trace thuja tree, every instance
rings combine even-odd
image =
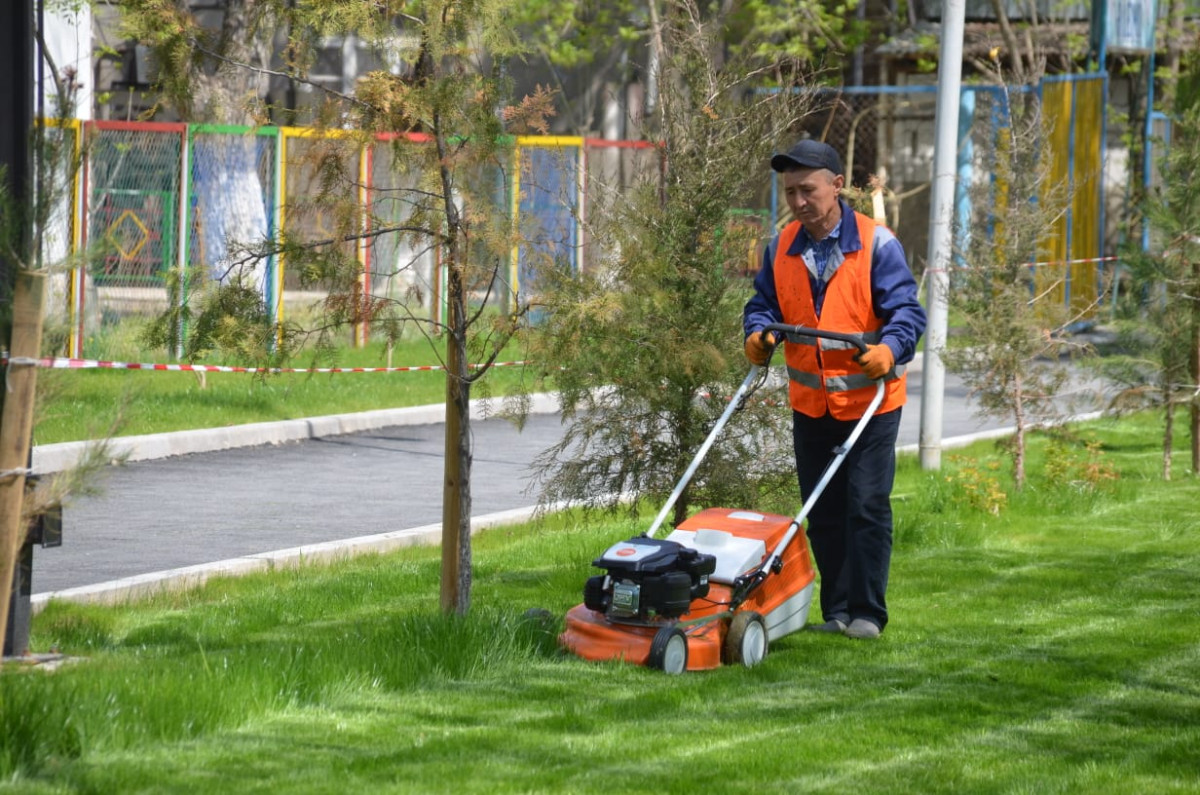
[[[212,287],[204,318],[194,322],[192,351],[253,340],[260,342],[260,356],[279,358],[289,347],[281,344],[314,333],[319,341],[350,326],[368,325],[391,338],[414,326],[440,355],[447,375],[441,602],[443,610],[464,613],[469,609],[472,561],[470,539],[472,448],[469,405],[472,391],[521,323],[525,309],[506,279],[509,254],[519,242],[510,222],[511,134],[543,130],[550,97],[544,93],[510,103],[502,60],[520,53],[500,0],[425,0],[421,2],[344,3],[339,0],[241,0],[245,24],[269,23],[287,32],[285,74],[324,93],[311,141],[291,167],[313,175],[308,199],[284,206],[289,232],[277,238],[239,242],[227,265],[234,268],[280,254],[306,287],[321,289],[327,296],[314,322],[262,334],[263,304],[245,280],[228,280]],[[140,0],[130,8],[144,20],[141,29],[164,63],[178,64],[167,87],[185,104],[189,83],[179,72],[219,64],[219,71],[253,71],[262,68],[218,47],[223,39],[205,33],[175,0]],[[395,68],[363,75],[353,96],[323,88],[307,77],[321,38],[354,35]],[[444,318],[436,322],[398,297],[375,292],[375,287],[416,266],[435,251],[446,279]],[[360,200],[359,158],[382,131],[392,138],[393,186],[373,197],[368,210]],[[359,248],[389,240],[389,266],[377,266],[367,280]],[[317,236],[310,231],[318,214],[325,230]]]
[[[749,367],[742,355],[741,310],[752,290],[746,269],[757,265],[753,233],[733,211],[751,204],[773,176],[766,165],[773,150],[790,143],[788,129],[801,116],[802,102],[794,92],[753,93],[760,70],[783,65],[754,62],[743,56],[719,66],[709,55],[722,30],[718,20],[707,20],[690,0],[668,4],[660,34],[665,51],[656,158],[632,191],[607,205],[587,234],[596,268],[579,276],[560,269],[536,288],[545,304],[545,320],[533,337],[533,354],[560,391],[569,430],[562,443],[546,452],[535,464],[544,502],[564,501],[599,508],[615,508],[632,492],[658,500],[670,492]],[[760,504],[765,479],[794,493],[794,465],[790,461],[786,398],[777,390],[770,405],[757,396],[736,417],[675,505],[673,520],[678,524],[696,503]]]
[[[953,272],[948,296],[949,308],[962,318],[961,332],[953,336],[942,355],[948,371],[959,374],[975,396],[983,414],[1010,421],[1015,429],[1011,449],[1015,486],[1022,489],[1026,479],[1026,438],[1035,425],[1064,417],[1072,408],[1062,389],[1070,377],[1062,357],[1082,351],[1063,332],[1087,310],[1072,310],[1063,297],[1065,266],[1056,265],[1046,247],[1068,205],[1069,195],[1051,179],[1051,164],[1046,156],[1048,131],[1035,93],[1023,93],[1013,97],[1003,91],[981,115],[983,133],[975,136],[981,142],[975,172],[982,176],[969,189],[972,211],[969,238],[955,241],[962,265]]]

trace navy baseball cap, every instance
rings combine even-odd
[[[770,162],[772,169],[777,172],[783,172],[803,168],[826,169],[837,175],[843,175],[843,170],[841,160],[836,150],[828,144],[810,139],[806,139],[799,142],[785,153],[774,155]]]

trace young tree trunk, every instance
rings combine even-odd
[[[472,561],[470,532],[471,512],[470,383],[467,378],[465,347],[465,293],[462,269],[456,254],[452,252],[450,259],[448,286],[450,329],[446,336],[446,403],[441,592],[441,608],[444,613],[465,614],[469,611]],[[452,250],[458,247],[451,243]]]
[[[460,244],[462,239],[462,221],[455,201],[445,138],[441,130],[439,113],[433,116],[446,222],[448,325],[446,336],[446,406],[441,589],[441,608],[444,613],[466,614],[469,608],[472,573],[470,526],[471,510],[470,382],[468,378],[465,346],[467,331],[465,268],[466,253]]]
[[[24,540],[25,527],[21,520],[26,481],[25,469],[28,463],[31,445],[37,369],[33,364],[10,364],[6,368],[4,409],[0,418],[0,638],[5,637],[11,600],[13,576],[18,553]],[[12,302],[13,316],[9,355],[13,359],[36,359],[40,354],[43,320],[44,273],[20,272],[16,277]],[[14,649],[13,654],[22,654],[24,649]]]
[[[1014,485],[1018,491],[1022,490],[1025,482],[1025,453],[1026,419],[1023,402],[1023,380],[1018,372],[1014,381],[1014,411],[1015,429],[1013,461],[1014,465]]]
[[[1171,396],[1171,388],[1168,383],[1164,388],[1165,417],[1162,454],[1162,477],[1164,481],[1170,481],[1171,477],[1174,423],[1175,406]]]
[[[1190,381],[1193,391],[1200,382],[1200,299],[1192,297],[1191,340],[1189,363]],[[1190,401],[1191,467],[1193,475],[1200,473],[1200,400],[1194,390]],[[1192,285],[1200,285],[1200,262],[1192,264]]]

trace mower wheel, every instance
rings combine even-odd
[[[669,674],[681,674],[686,670],[688,655],[687,640],[683,631],[675,626],[664,626],[655,635],[652,641],[647,662],[648,666],[665,672]]]
[[[763,618],[759,613],[752,611],[744,611],[734,615],[727,633],[724,645],[724,655],[726,663],[739,664],[751,667],[763,661],[768,651],[768,635]]]

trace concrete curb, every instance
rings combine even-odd
[[[31,612],[36,615],[50,600],[113,605],[127,603],[159,594],[198,587],[214,577],[234,576],[334,562],[366,554],[380,554],[416,545],[433,545],[441,542],[442,524],[433,524],[420,527],[329,542],[318,543],[146,574],[93,585],[31,595]],[[486,528],[524,522],[536,515],[538,508],[531,506],[472,518],[472,535]]]
[[[302,441],[405,425],[439,424],[445,420],[444,404],[431,405],[262,423],[168,433],[114,438],[108,444],[113,459],[123,458],[127,461],[148,460],[193,453],[218,451],[244,447]],[[46,474],[65,470],[77,465],[94,442],[69,442],[34,447],[32,468],[35,473]],[[558,396],[550,392],[530,396],[530,413],[555,413],[561,410]],[[472,402],[471,419],[480,419],[496,413],[500,406],[500,399]]]
[[[275,445],[368,431],[394,426],[436,424],[444,422],[444,404],[429,405],[230,426],[226,427],[112,438],[109,442],[109,453],[113,460],[137,461],[263,445]],[[32,453],[32,472],[39,474],[49,474],[76,467],[96,442],[83,441],[34,446]],[[562,409],[557,393],[539,393],[530,396],[530,414],[557,413]],[[485,401],[472,401],[471,419],[481,419],[496,413],[502,400],[493,399]],[[907,367],[910,374],[919,373],[923,366],[923,355],[918,355]]]

